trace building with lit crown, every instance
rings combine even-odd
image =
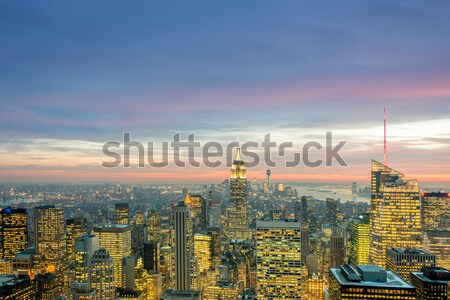
[[[234,160],[231,168],[230,185],[230,211],[228,223],[228,229],[226,235],[232,239],[247,239],[249,234],[248,226],[247,207],[247,180],[245,162],[241,159],[240,148],[237,148],[235,160]]]

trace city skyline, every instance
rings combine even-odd
[[[298,146],[312,140],[323,142],[326,131],[331,131],[336,139],[347,141],[342,154],[349,167],[273,168],[274,180],[313,182],[370,182],[370,159],[383,160],[383,106],[388,109],[388,162],[394,169],[400,169],[421,183],[448,185],[450,181],[449,166],[450,106],[449,71],[450,29],[446,26],[450,5],[442,1],[432,6],[419,1],[380,1],[363,4],[351,0],[345,4],[288,2],[283,5],[254,2],[229,4],[143,3],[134,5],[111,3],[70,4],[2,3],[0,13],[1,42],[0,105],[0,179],[4,182],[180,182],[220,181],[228,177],[228,168],[116,168],[108,170],[100,166],[105,157],[102,153],[102,145],[109,140],[121,140],[123,132],[130,132],[133,139],[144,143],[170,141],[178,131],[185,140],[192,132],[200,142],[216,141],[223,144],[238,141],[261,140],[269,132],[277,143],[292,142]],[[258,168],[248,168],[248,178],[263,179],[266,166],[261,163]]]

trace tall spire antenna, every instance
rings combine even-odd
[[[384,107],[384,165],[387,165],[387,146],[386,129],[386,107]]]

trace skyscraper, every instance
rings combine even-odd
[[[377,266],[361,265],[353,267],[349,265],[343,265],[339,268],[330,268],[329,299],[332,300],[377,299],[391,299],[412,300],[416,300],[416,292],[414,287],[401,279],[400,277],[391,271],[386,271]]]
[[[117,287],[120,287],[122,280],[122,258],[131,255],[131,227],[128,225],[111,224],[113,225],[107,225],[96,227],[94,227],[94,234],[99,236],[99,247],[107,250],[109,255],[113,258],[114,268],[114,280]]]
[[[266,221],[256,221],[256,239],[257,245],[256,250],[257,256],[256,260],[257,266],[257,299],[298,299],[301,294],[301,284],[302,270],[300,250],[301,245],[300,241],[301,237],[301,233],[300,222],[282,220],[270,222]]]
[[[344,263],[345,256],[344,237],[339,235],[333,234],[330,238],[330,267],[333,268],[337,268]]]
[[[247,181],[245,164],[242,160],[240,154],[240,148],[237,148],[236,157],[231,167],[230,186],[230,214],[228,228],[228,236],[232,239],[244,239],[248,238],[248,230],[247,207]]]
[[[386,269],[394,272],[404,279],[407,282],[411,283],[410,274],[413,272],[418,272],[424,267],[436,267],[436,256],[429,252],[422,249],[410,248],[387,248],[386,257],[387,261],[386,265]]]
[[[352,219],[349,223],[349,263],[353,265],[365,265],[369,264],[370,233],[370,217],[368,214],[364,214]]]
[[[202,272],[207,270],[211,268],[212,264],[212,236],[207,234],[204,234],[198,233],[194,235],[194,250],[195,256],[198,256],[199,271]]]
[[[116,224],[129,224],[130,218],[129,204],[127,203],[116,203],[115,206],[115,218]]]
[[[99,249],[99,241],[98,236],[94,235],[83,235],[83,236],[76,238],[74,247],[75,257],[75,277],[77,282],[88,282],[88,270],[89,264],[94,253],[96,251]]]
[[[62,262],[66,256],[66,240],[65,227],[64,210],[60,208],[56,208],[55,206],[47,205],[47,206],[34,207],[35,242],[36,254],[42,256],[44,265],[49,273],[55,273],[55,271],[62,267]]]
[[[412,272],[411,277],[412,284],[416,287],[417,291],[417,300],[441,300],[450,299],[450,271],[442,268],[423,267],[420,272]]]
[[[108,251],[104,249],[100,249],[95,251],[91,259],[89,266],[89,281],[92,288],[96,289],[97,293],[97,300],[109,300],[114,299],[115,293],[115,276],[113,258],[110,256]]]
[[[0,239],[1,255],[1,259],[6,260],[12,260],[16,254],[26,249],[28,245],[28,220],[27,213],[26,209],[18,208],[9,208],[0,209]]]
[[[143,243],[143,266],[145,270],[156,272],[154,273],[159,273],[160,251],[160,247],[158,242],[154,241],[148,241]]]
[[[450,231],[444,230],[430,230],[424,232],[423,238],[424,244],[424,249],[425,249],[436,255],[436,266],[443,268],[450,269]]]
[[[67,238],[66,242],[67,252],[67,257],[69,261],[73,261],[75,258],[75,253],[74,249],[76,237],[77,238],[81,236],[85,233],[86,219],[85,219],[80,216],[76,216],[78,217],[67,219],[66,222],[66,230]]]
[[[192,233],[192,226],[189,208],[184,202],[180,202],[174,209],[173,218],[174,223],[175,261],[175,289],[181,291],[185,291],[190,289],[191,281],[191,270],[190,266],[192,257],[193,242]]]
[[[327,222],[333,229],[337,227],[338,225],[338,201],[334,199],[330,198],[326,198],[326,218]]]
[[[161,218],[160,213],[157,209],[153,209],[148,211],[147,222],[147,241],[161,242]]]
[[[386,267],[386,248],[391,247],[421,247],[421,223],[420,200],[419,187],[416,180],[406,180],[404,175],[376,161],[372,160],[372,181],[371,185],[372,189],[371,208],[371,238],[370,259],[372,263],[384,268]]]
[[[423,226],[425,228],[428,230],[437,230],[450,229],[450,228],[445,228],[445,221],[450,219],[450,193],[445,193],[441,192],[437,193],[425,192],[422,195]]]

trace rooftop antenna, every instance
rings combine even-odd
[[[387,165],[387,147],[386,130],[386,107],[384,107],[384,165]]]

